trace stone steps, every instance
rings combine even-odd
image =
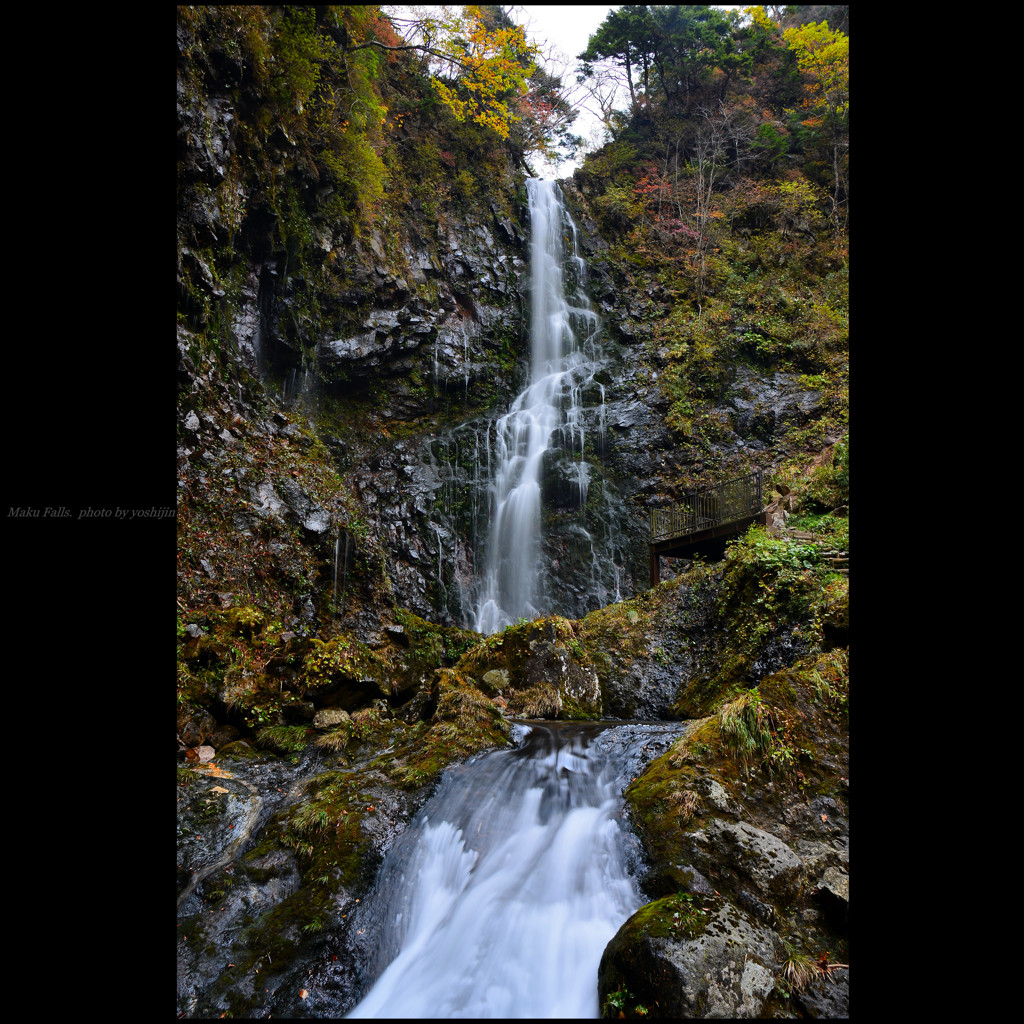
[[[819,550],[818,555],[820,560],[827,564],[836,571],[845,575],[849,573],[849,551],[833,548],[825,550]],[[786,529],[784,533],[792,539],[801,543],[818,543],[818,536],[812,532]]]

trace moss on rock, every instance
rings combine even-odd
[[[677,893],[655,901],[642,907],[623,924],[606,948],[599,967],[598,988],[603,1018],[650,1016],[668,1018],[713,1017],[757,1017],[773,988],[774,941],[770,932],[724,898],[714,894],[696,895]]]
[[[380,766],[396,784],[405,789],[414,789],[433,784],[448,765],[486,749],[507,744],[510,726],[500,707],[472,683],[466,675],[457,669],[440,669],[435,674],[433,685],[436,695],[436,708],[428,724],[423,722],[409,731],[410,742],[378,762]]]
[[[596,671],[591,664],[574,623],[559,615],[507,627],[502,633],[489,637],[466,654],[458,664],[459,671],[482,681],[489,680],[482,685],[506,700],[509,714],[515,717],[587,720],[601,717],[601,694]],[[495,685],[499,679],[502,683],[501,690]]]

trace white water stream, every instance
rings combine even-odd
[[[570,449],[583,448],[582,393],[597,368],[592,343],[600,323],[582,288],[586,267],[578,252],[575,227],[554,181],[531,179],[527,181],[531,229],[530,310],[531,382],[496,425],[496,462],[492,491],[492,512],[483,585],[473,628],[488,635],[522,619],[533,619],[540,609],[541,476],[544,456],[557,429],[566,430]],[[580,492],[585,495],[587,466],[581,461]]]
[[[376,982],[348,1016],[366,1018],[592,1018],[598,1016],[597,973],[604,948],[624,921],[643,903],[628,867],[628,836],[616,823],[622,809],[621,787],[636,768],[636,753],[653,738],[680,732],[679,725],[602,727],[598,724],[535,723],[518,728],[523,739],[520,749],[490,752],[446,773],[441,786],[385,857],[374,891],[360,913],[359,927],[368,945],[369,972]]]

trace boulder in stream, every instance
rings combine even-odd
[[[629,917],[606,948],[599,970],[599,997],[604,1017],[644,1015],[672,1018],[757,1018],[774,987],[775,937],[771,931],[721,896],[679,893],[648,904]]]

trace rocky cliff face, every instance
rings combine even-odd
[[[338,474],[333,509],[322,493],[319,503],[298,484],[245,466],[234,494],[254,507],[233,510],[243,537],[268,516],[290,515],[313,545],[319,565],[300,605],[323,612],[325,575],[333,577],[334,542],[341,538],[351,560],[361,538],[386,555],[381,582],[401,606],[451,619],[441,574],[466,573],[471,554],[465,522],[458,525],[442,509],[461,472],[443,435],[447,425],[508,403],[524,368],[520,366],[525,225],[522,202],[455,204],[426,214],[420,201],[383,210],[374,225],[357,232],[336,217],[300,142],[279,128],[257,144],[240,112],[253,103],[240,68],[211,56],[200,78],[192,66],[178,68],[179,182],[178,224],[180,473],[192,492],[210,479],[196,460],[220,466],[237,447],[239,427],[272,445],[279,436]]]
[[[231,380],[226,401],[279,410],[300,431],[324,446],[347,494],[348,515],[322,508],[321,528],[306,531],[321,540],[319,577],[334,580],[334,540],[352,550],[358,531],[380,548],[391,597],[400,605],[440,622],[469,623],[488,520],[489,455],[494,421],[526,382],[529,226],[521,175],[506,174],[509,195],[427,208],[421,200],[385,207],[373,224],[355,232],[337,213],[300,143],[279,128],[257,146],[239,114],[248,97],[229,67],[208,70],[201,84],[179,75],[179,159],[178,280],[183,313],[179,320],[180,422],[210,414],[195,378],[199,336],[219,338],[218,368],[207,373]],[[711,414],[721,429],[711,445],[674,433],[665,426],[666,399],[659,385],[659,356],[645,335],[645,309],[661,302],[656,285],[637,295],[603,258],[604,246],[587,216],[587,199],[573,182],[566,182],[566,197],[578,216],[592,302],[602,315],[605,365],[583,396],[582,451],[572,437],[555,438],[544,461],[543,588],[549,610],[575,618],[647,587],[647,512],[679,497],[679,481],[771,446],[776,436],[816,416],[819,400],[792,373],[753,377],[749,370],[732,371]],[[247,474],[248,500],[282,500],[280,484]],[[320,615],[326,595],[312,586],[301,603]],[[225,442],[223,425],[209,441],[215,449]],[[237,509],[240,524],[253,516]],[[296,495],[289,508],[309,501]]]

